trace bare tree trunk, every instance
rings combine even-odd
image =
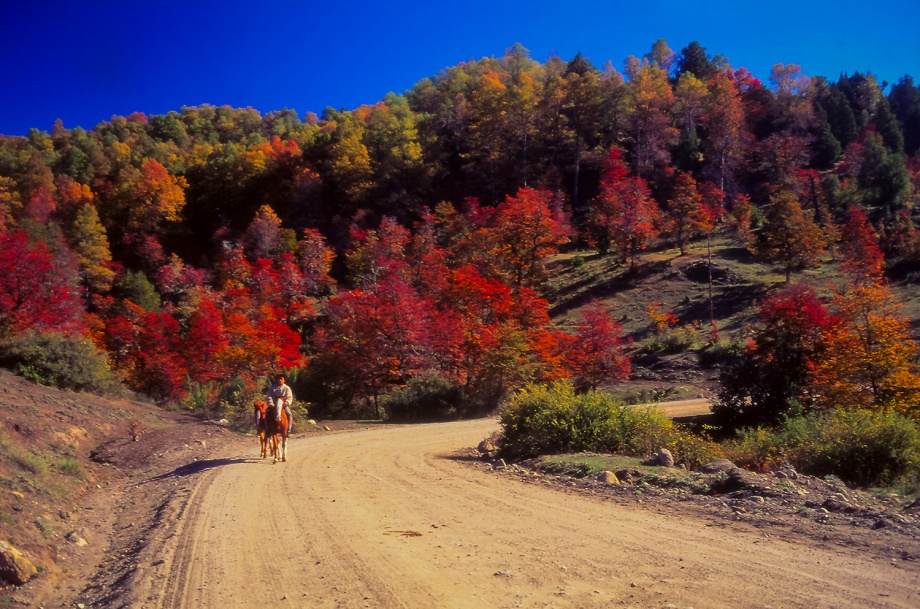
[[[712,260],[711,253],[711,230],[707,235],[707,246],[708,268],[708,281],[709,303],[709,307],[711,328],[715,326],[714,317],[713,290]]]

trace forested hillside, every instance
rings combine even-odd
[[[500,57],[462,63],[416,83],[412,89],[351,110],[329,108],[321,115],[213,106],[183,107],[168,114],[117,116],[88,130],[56,124],[50,133],[32,129],[27,137],[0,136],[0,336],[3,363],[34,379],[79,389],[105,390],[122,383],[163,403],[242,417],[269,374],[283,369],[324,413],[380,413],[382,397],[391,398],[390,416],[460,415],[491,410],[508,392],[529,382],[570,378],[580,391],[628,379],[633,354],[621,325],[623,312],[584,302],[563,328],[552,319],[546,263],[559,252],[592,252],[608,263],[605,272],[637,277],[652,251],[687,248],[715,237],[773,267],[791,287],[769,301],[744,364],[765,372],[754,380],[762,389],[731,388],[725,403],[761,404],[770,420],[776,400],[802,399],[803,386],[818,404],[836,400],[893,404],[905,412],[920,409],[919,385],[910,325],[891,293],[890,282],[920,280],[920,90],[907,74],[896,83],[878,83],[871,74],[805,75],[797,64],[776,64],[767,83],[694,42],[675,53],[660,39],[646,56],[597,67],[581,55],[539,63],[517,44]],[[832,295],[794,288],[798,273],[832,261],[847,278]],[[651,297],[644,307],[663,338],[676,324],[667,308]],[[711,311],[695,320],[713,346],[725,341]],[[410,391],[439,396],[430,413],[419,413]],[[819,342],[826,364],[812,366]],[[865,343],[865,358],[844,357]]]

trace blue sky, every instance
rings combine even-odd
[[[621,71],[628,55],[646,55],[654,41],[663,37],[676,52],[695,39],[711,54],[722,53],[734,67],[745,67],[765,81],[775,63],[800,63],[805,74],[836,80],[841,73],[870,72],[893,85],[905,73],[920,81],[920,0],[867,2],[862,0],[760,2],[713,0],[703,3],[670,0],[546,1],[511,2],[471,0],[460,3],[392,1],[321,2],[213,0],[186,0],[161,2],[22,0],[0,4],[0,134],[23,135],[32,127],[49,132],[58,117],[68,126],[89,129],[109,117],[139,111],[154,115],[199,104],[251,106],[263,113],[284,108],[320,114],[326,106],[348,109],[379,100],[390,91],[402,93],[419,80],[465,60],[503,55],[506,48],[519,41],[542,63],[553,53],[568,61],[579,51],[599,67],[608,61]]]

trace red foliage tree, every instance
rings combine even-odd
[[[822,337],[825,347],[821,357],[812,361],[810,366],[814,404],[822,408],[890,408],[915,417],[920,416],[920,372],[917,368],[916,359],[920,349],[911,335],[909,318],[903,315],[901,305],[884,281],[870,281],[862,280],[845,286],[836,294],[832,302],[838,320],[825,329]]]
[[[137,340],[138,351],[135,356],[136,367],[129,377],[129,384],[136,390],[146,394],[161,402],[180,401],[186,394],[185,384],[187,373],[186,359],[183,355],[183,343],[178,322],[167,312],[151,312],[146,312]]]
[[[638,256],[659,233],[656,225],[659,214],[657,204],[651,197],[645,181],[639,177],[629,177],[619,149],[612,148],[606,160],[606,172],[602,180],[601,193],[593,202],[588,217],[589,240],[605,252],[611,244],[616,248],[622,261],[628,261],[633,268]]]
[[[437,217],[426,210],[415,227],[412,238],[407,250],[407,260],[412,270],[412,284],[422,295],[436,297],[447,289],[449,280],[449,269],[448,262],[451,258],[451,253],[439,244],[438,239]]]
[[[359,393],[371,401],[379,416],[379,397],[386,387],[402,384],[412,376],[435,367],[433,323],[436,317],[432,302],[419,297],[415,290],[395,276],[391,276],[366,290],[360,288],[334,296],[328,301],[328,316],[322,328],[316,333],[314,346],[318,355],[334,362],[339,373],[347,375],[359,388]]]
[[[812,382],[808,371],[812,363],[825,357],[825,332],[838,322],[812,288],[802,285],[791,285],[766,299],[761,306],[758,321],[745,352],[740,360],[723,371],[719,411],[728,418],[744,424],[774,424],[796,407],[795,402],[808,403]]]
[[[0,232],[0,335],[16,334],[27,329],[50,330],[59,330],[67,332],[83,332],[87,327],[82,301],[76,292],[75,279],[77,272],[67,259],[55,258],[45,242],[32,242],[24,231]]]
[[[47,223],[54,212],[56,208],[55,202],[48,190],[43,187],[38,187],[31,195],[25,206],[25,217],[41,223]]]
[[[109,355],[113,367],[127,376],[131,374],[137,366],[137,359],[140,349],[138,339],[141,329],[142,321],[146,313],[143,308],[127,300],[116,303],[112,297],[99,297],[95,299],[94,304],[103,322],[103,329],[101,341]]]
[[[488,257],[489,266],[498,271],[497,276],[504,279],[506,283],[514,287],[538,285],[543,278],[543,263],[547,256],[557,253],[559,247],[567,242],[571,233],[569,225],[561,210],[552,208],[552,196],[548,191],[522,187],[515,196],[509,196],[497,206],[490,218],[482,240],[489,244]]]
[[[568,353],[574,386],[578,392],[596,388],[601,385],[621,381],[627,378],[631,370],[629,355],[625,352],[621,327],[613,318],[608,309],[598,302],[585,308],[582,312],[582,317],[576,329],[575,338]]]
[[[842,269],[859,282],[877,282],[882,280],[883,276],[884,257],[879,246],[879,241],[872,228],[865,214],[861,208],[854,206],[849,209],[849,217],[841,230],[841,239],[839,247],[840,265]]]
[[[311,295],[318,295],[327,291],[335,283],[329,274],[334,255],[333,251],[327,244],[321,233],[314,229],[304,229],[303,236],[297,243],[297,253],[296,258],[300,268],[306,292]]]
[[[529,325],[528,319],[540,311],[516,306],[513,290],[498,281],[483,277],[471,264],[452,272],[449,290],[444,294],[442,306],[456,312],[462,340],[462,354],[461,371],[467,387],[489,400],[498,400],[510,389],[530,379],[534,372],[527,331],[522,322]],[[530,327],[532,337],[537,329]]]
[[[687,239],[700,232],[708,232],[714,225],[712,214],[709,208],[704,205],[702,197],[697,188],[697,182],[689,173],[679,172],[675,180],[674,193],[668,202],[667,213],[667,224],[677,243],[681,254],[686,254],[685,247]]]
[[[205,298],[200,302],[198,307],[189,320],[189,327],[184,344],[184,353],[188,362],[188,373],[193,382],[202,383],[225,380],[226,376],[226,371],[220,360],[221,353],[228,348],[230,341],[224,326],[221,313],[217,305],[212,298]]]
[[[349,278],[355,286],[366,288],[395,274],[408,279],[409,268],[406,258],[406,251],[411,239],[410,232],[391,218],[385,216],[376,230],[364,230],[354,226],[351,229],[350,247],[346,253],[346,264],[348,268]]]

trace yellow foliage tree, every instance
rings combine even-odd
[[[889,408],[920,418],[920,377],[914,363],[918,353],[918,346],[910,337],[909,320],[902,315],[900,305],[894,298],[888,286],[881,282],[850,284],[835,296],[832,303],[839,320],[826,331],[824,337],[825,351],[822,357],[811,364],[812,394],[816,406],[820,408]]]
[[[78,210],[70,232],[73,247],[79,258],[80,262],[81,278],[91,293],[105,293],[111,289],[114,276],[114,272],[110,266],[111,254],[107,237],[95,206],[91,204],[86,204]]]
[[[185,204],[185,189],[187,185],[184,177],[171,175],[164,166],[154,159],[147,159],[142,165],[139,178],[131,190],[132,206],[129,212],[129,227],[145,233],[154,232],[164,222],[177,222],[180,218],[180,214]]]

